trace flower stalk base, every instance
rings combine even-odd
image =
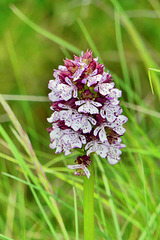
[[[95,234],[94,217],[94,166],[93,161],[89,168],[91,175],[89,179],[88,180],[87,176],[84,176],[84,212],[84,240],[95,240]]]

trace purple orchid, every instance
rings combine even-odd
[[[105,158],[106,157],[109,150],[109,145],[108,141],[107,141],[103,143],[101,141],[97,140],[94,140],[86,144],[85,149],[86,151],[87,149],[87,155],[90,155],[90,153],[95,152],[103,158]]]
[[[122,112],[122,110],[119,105],[112,105],[110,101],[106,101],[104,105],[101,109],[100,114],[103,117],[101,118],[106,118],[108,122],[112,122],[115,121],[119,114],[120,115]]]
[[[90,175],[90,172],[88,168],[92,162],[90,158],[91,153],[96,153],[103,158],[107,158],[109,163],[113,165],[119,162],[121,153],[121,149],[125,147],[125,145],[121,143],[121,137],[125,132],[123,125],[128,119],[123,115],[121,115],[122,109],[119,105],[119,99],[122,95],[122,91],[116,88],[111,75],[109,71],[105,72],[103,64],[98,63],[98,58],[93,58],[91,50],[86,52],[82,53],[80,57],[74,56],[74,60],[68,59],[64,60],[64,66],[60,65],[57,70],[54,70],[54,80],[50,80],[48,87],[51,91],[49,94],[49,98],[51,102],[51,109],[53,112],[50,118],[46,119],[53,125],[48,130],[51,139],[50,148],[55,149],[55,153],[59,153],[64,152],[66,156],[72,153],[72,149],[77,148],[82,149],[82,153],[83,155],[78,157],[74,165],[68,165],[68,169],[76,169],[75,175],[86,175],[89,179]]]
[[[94,100],[87,99],[85,100],[80,100],[75,102],[76,105],[81,107],[78,108],[78,112],[88,113],[95,114],[99,114],[99,110],[100,109],[96,108],[102,106],[102,104],[98,102],[92,101]]]

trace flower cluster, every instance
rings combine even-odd
[[[125,132],[123,125],[128,119],[123,115],[121,115],[122,111],[118,100],[121,96],[122,92],[116,88],[111,75],[109,71],[105,72],[103,64],[98,63],[98,58],[93,58],[91,50],[85,53],[82,52],[80,57],[74,56],[74,60],[68,59],[64,60],[64,66],[60,65],[57,70],[54,70],[54,80],[50,80],[48,87],[51,91],[49,94],[49,99],[51,102],[51,109],[53,112],[50,118],[46,119],[53,125],[48,130],[51,139],[50,148],[56,149],[55,153],[60,153],[64,151],[65,155],[71,154],[71,150],[75,148],[81,148],[83,156],[78,157],[76,161],[77,165],[69,165],[69,169],[79,169],[74,173],[77,175],[85,175],[89,178],[90,175],[88,167],[92,162],[89,157],[91,153],[96,153],[103,158],[107,158],[109,163],[113,165],[119,162],[122,148],[126,146],[121,143],[121,137]]]

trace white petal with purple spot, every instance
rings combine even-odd
[[[87,117],[83,117],[81,123],[81,128],[84,134],[85,133],[90,133],[92,129],[92,125],[91,124],[88,120]]]
[[[83,168],[83,164],[77,164],[75,165],[67,165],[68,168],[72,170],[75,169]]]
[[[74,115],[73,115],[72,120],[72,122],[71,126],[74,131],[79,131],[77,130],[81,129],[82,124],[81,119],[81,117],[75,118],[74,119]]]
[[[118,106],[120,105],[112,105],[110,101],[106,101],[106,102],[102,108],[100,112],[100,113],[103,118],[107,117],[105,118],[109,121],[107,122],[111,122],[115,121],[115,120],[120,113],[121,115],[122,109]]]
[[[87,99],[86,100],[76,101],[75,104],[77,105],[81,105],[79,108],[78,107],[78,112],[88,113],[95,114],[99,114],[99,109],[96,108],[102,106],[102,104],[98,102],[94,102],[93,100]],[[80,104],[84,104],[82,105]],[[95,107],[96,106],[98,107]]]
[[[91,104],[97,107],[101,107],[103,105],[101,103],[93,101],[94,100],[91,100]]]
[[[61,129],[57,127],[58,128],[53,129],[50,133],[50,136],[51,140],[54,139],[58,139],[64,134],[62,132],[64,131],[62,130]]]
[[[85,100],[78,100],[80,101],[76,101],[75,104],[75,105],[79,106],[86,102]]]
[[[94,132],[94,136],[98,136],[97,135],[101,128],[100,126],[99,126],[95,128]]]
[[[106,143],[104,144],[99,141],[95,140],[90,142],[85,146],[85,150],[87,150],[87,155],[88,155],[93,152],[95,152],[103,158],[104,158],[106,157],[109,150],[109,149]]]
[[[99,138],[102,143],[106,141],[108,141],[107,138],[106,132],[105,129],[106,124],[101,124],[101,125],[97,127],[94,131],[94,136],[98,136],[97,135],[99,131]]]
[[[107,141],[107,138],[105,128],[104,127],[100,129],[102,130],[99,131],[99,138],[102,143],[105,141]]]
[[[97,84],[97,81],[98,83],[101,79],[102,75],[100,74],[93,76],[89,76],[86,78],[87,82],[87,86],[89,87],[93,85],[93,84]]]
[[[99,85],[99,89],[100,95],[101,93],[104,97],[105,96],[110,93],[110,90],[114,87],[114,83],[113,82],[111,83],[100,83]]]
[[[57,88],[60,93],[61,98],[65,100],[66,101],[72,98],[72,91],[73,91],[72,87],[62,83],[60,84],[59,84]]]
[[[115,148],[117,147],[113,145],[112,147],[112,144],[109,150],[107,158],[109,163],[112,165],[113,165],[119,162],[121,153],[122,153],[120,149],[119,151],[119,148]]]
[[[47,118],[47,121],[50,123],[58,121],[60,119],[59,112],[55,111],[56,112],[53,112],[50,118]]]
[[[50,101],[54,102],[62,100],[61,95],[60,97],[60,92],[59,91],[55,92],[54,93],[53,91],[49,93],[48,96]]]
[[[84,165],[83,164],[83,169],[85,173],[85,174],[89,180],[90,177],[90,172],[88,168]]]

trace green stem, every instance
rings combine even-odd
[[[85,176],[84,177],[84,213],[84,240],[95,240],[95,236],[94,221],[94,168],[93,161],[91,165],[89,168],[91,175],[89,179]]]

